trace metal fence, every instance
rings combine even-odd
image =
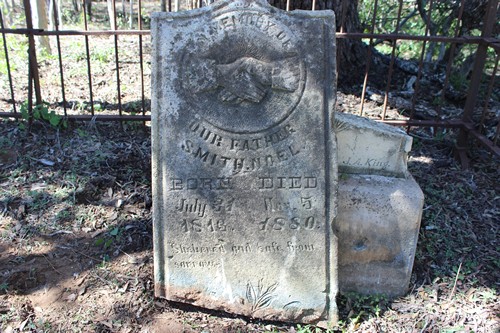
[[[0,106],[0,117],[32,120],[36,115],[37,106],[48,101],[55,114],[69,120],[150,121],[149,62],[150,32],[147,28],[149,10],[181,10],[204,6],[207,1],[171,1],[123,0],[119,11],[115,0],[109,1],[109,27],[102,28],[103,24],[90,28],[85,0],[80,3],[74,0],[72,5],[81,7],[81,15],[78,23],[72,24],[70,29],[61,28],[61,17],[69,13],[63,8],[59,8],[55,0],[50,0],[49,17],[53,23],[50,29],[34,28],[33,11],[28,0],[22,0],[17,22],[6,22],[6,15],[12,17],[17,10],[0,5],[0,18],[3,52],[0,58],[0,77],[7,79],[1,83],[0,98],[4,101]],[[466,151],[480,143],[495,155],[500,156],[499,138],[500,128],[499,92],[497,78],[500,53],[500,40],[498,36],[498,0],[483,1],[484,17],[478,25],[478,35],[463,33],[469,2],[461,0],[448,23],[448,34],[434,32],[432,18],[441,0],[420,1],[419,9],[421,17],[427,17],[422,34],[408,34],[400,28],[411,18],[412,13],[403,13],[404,0],[392,1],[395,15],[390,18],[394,24],[394,31],[378,30],[381,2],[377,0],[365,1],[363,5],[370,5],[368,24],[360,31],[351,31],[347,21],[349,1],[344,0],[337,18],[340,22],[336,36],[337,40],[362,40],[367,44],[363,83],[352,87],[351,92],[361,97],[356,113],[366,117],[366,104],[369,99],[375,45],[385,43],[388,70],[383,78],[385,88],[379,90],[380,99],[377,120],[394,125],[426,127],[439,129],[454,128],[459,131],[456,150],[463,164],[467,164]],[[423,74],[433,59],[430,47],[443,46],[452,55],[457,48],[469,47],[474,59],[470,76],[464,79],[464,96],[458,107],[459,112],[444,113],[446,96],[453,80],[454,57],[449,56],[441,71],[440,90],[434,94],[435,102],[430,104],[431,114],[423,118],[418,116],[419,97],[426,94],[422,87]],[[417,48],[409,103],[398,117],[388,116],[393,94],[399,88],[395,86],[395,70],[401,60],[398,54],[406,42]],[[48,55],[38,47],[36,38],[47,38],[56,51]],[[322,1],[308,1],[311,10],[320,9]],[[285,9],[290,9],[290,1],[279,1]],[[21,57],[27,57],[25,66],[19,62]],[[124,82],[124,78],[134,77],[134,82]],[[94,5],[106,6],[106,2],[94,2]],[[102,65],[100,56],[105,58],[106,67]],[[79,68],[73,67],[74,62],[81,63]],[[101,96],[104,89],[108,95]],[[122,46],[127,43],[127,52]],[[125,12],[125,3],[129,9]],[[14,59],[20,64],[13,64]]]

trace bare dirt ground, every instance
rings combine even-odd
[[[72,124],[67,130],[57,130],[44,123],[35,123],[31,131],[21,130],[16,122],[0,121],[0,326],[3,332],[298,332],[308,332],[304,328],[282,323],[265,323],[156,299],[153,294],[150,153],[150,129],[137,123],[113,124]],[[378,332],[495,332],[500,330],[498,289],[500,278],[498,232],[500,216],[499,176],[498,163],[480,148],[473,151],[471,169],[464,172],[452,157],[452,132],[439,139],[423,129],[412,132],[415,141],[408,166],[424,191],[426,199],[412,281],[408,295],[394,300],[356,295],[341,295],[338,299],[342,320],[337,329],[343,331]],[[355,97],[344,95],[341,99],[346,103],[355,103]]]

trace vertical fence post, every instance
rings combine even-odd
[[[9,83],[14,113],[15,114],[17,113],[16,102],[14,92],[12,77],[10,64],[8,51],[7,42],[5,34],[6,33],[2,31],[2,38],[4,50],[6,64]],[[2,10],[0,7],[0,27],[2,30],[5,28],[4,23]]]
[[[359,116],[364,116],[364,105],[366,93],[368,82],[368,78],[370,69],[372,50],[374,48],[373,43],[373,38],[371,35],[369,41],[369,46],[367,50],[367,55],[366,60],[367,58],[365,69],[365,73],[361,96],[361,100],[359,112]],[[378,0],[375,0],[374,5],[373,17],[372,17],[370,34],[373,35],[375,31],[376,16],[378,7]],[[343,32],[343,27],[344,23],[342,21],[341,32]],[[343,19],[345,21],[345,14]],[[345,13],[345,10],[342,11]]]
[[[87,74],[88,80],[89,94],[91,113],[92,116],[94,116],[95,109],[94,108],[93,92],[92,85],[92,74],[91,67],[90,54],[89,41],[89,37],[86,33],[84,37],[85,41],[86,56],[87,66]],[[87,16],[88,15],[85,4],[85,0],[81,0],[83,1],[83,7],[84,27],[85,31],[88,31],[88,27]]]
[[[139,54],[140,62],[141,88],[141,99],[142,111],[142,115],[145,116],[146,109],[145,104],[145,91],[144,74],[144,70],[143,47],[143,39],[141,34],[139,34]],[[143,29],[142,20],[142,0],[138,0],[138,30],[142,30]],[[146,122],[143,122],[144,125],[146,125]]]
[[[28,52],[29,56],[29,66],[31,71],[31,75],[28,80],[33,80],[33,83],[35,91],[36,104],[41,104],[42,102],[40,83],[38,68],[37,58],[36,53],[36,48],[34,39],[33,28],[32,15],[31,11],[30,0],[23,0],[25,12],[26,19],[26,23],[28,31],[27,35],[29,44]],[[30,108],[29,113],[33,112]]]
[[[117,84],[117,93],[118,107],[119,115],[121,118],[122,114],[122,109],[121,90],[120,73],[119,62],[118,39],[118,35],[115,31],[113,34],[114,38],[115,54],[115,65]],[[118,30],[117,22],[116,7],[116,0],[111,1],[112,5],[113,15],[114,29]]]
[[[57,33],[56,38],[58,56],[59,70],[61,86],[61,94],[63,102],[64,116],[67,117],[67,105],[65,91],[64,73],[63,66],[61,46],[60,39],[60,35]],[[58,13],[59,9],[57,7],[55,0],[51,0],[53,12],[48,14],[52,16],[55,30],[59,33],[59,17]],[[85,12],[85,3],[83,3],[83,9]]]
[[[482,77],[483,72],[487,56],[488,43],[485,39],[491,37],[494,26],[496,23],[496,16],[498,5],[498,0],[490,0],[487,5],[486,12],[483,22],[482,39],[479,44],[477,49],[471,78],[463,115],[462,120],[465,124],[473,124],[473,120],[472,118],[477,101]],[[467,169],[469,165],[468,159],[466,153],[468,138],[468,130],[464,125],[460,131],[455,149],[455,155],[460,161],[464,169]]]

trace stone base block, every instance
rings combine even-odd
[[[354,291],[364,294],[384,294],[390,297],[403,295],[407,292],[413,264],[417,241],[424,199],[423,193],[413,178],[395,178],[373,175],[349,175],[343,174],[339,180],[339,198],[338,217],[335,224],[339,242],[339,287],[342,292]]]

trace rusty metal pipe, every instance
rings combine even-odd
[[[90,55],[89,40],[89,36],[85,34],[86,61],[87,63],[87,73],[89,89],[89,95],[90,101],[91,113],[93,116],[95,111],[94,108],[93,92],[92,83],[92,75],[91,70]],[[86,9],[85,5],[83,5],[84,17],[84,27],[85,31],[88,31],[88,26]],[[84,1],[86,0],[81,0]]]
[[[370,62],[373,46],[373,38],[370,38],[369,47],[367,51],[367,60],[365,70],[365,74],[362,91],[361,98],[361,102],[359,114],[362,116],[364,115],[364,104],[367,86],[370,66]],[[374,7],[374,11],[372,19],[371,32],[371,34],[374,34],[376,16],[378,7],[378,0],[375,0]]]
[[[4,32],[2,32],[2,37],[6,62],[7,72],[9,83],[10,90],[14,113],[17,113],[16,103],[15,98],[12,78],[10,66],[8,50],[7,45],[6,37]],[[1,8],[0,9],[0,26],[3,31],[4,28],[4,23],[3,16]]]
[[[33,28],[31,8],[29,0],[23,0],[25,11],[27,30],[28,42],[29,46],[28,50],[29,56],[29,66],[31,70],[31,79],[33,79],[33,83],[35,91],[36,104],[41,104],[42,100],[40,82],[38,69],[38,65],[36,51],[36,47],[33,33],[30,33],[35,30]]]
[[[387,80],[382,112],[382,120],[385,120],[388,103],[389,92],[392,79],[393,70],[394,68],[395,58],[396,46],[397,42],[398,41],[394,40],[392,48],[391,57],[389,68],[388,76]],[[398,33],[401,20],[401,16],[403,5],[403,1],[399,0],[398,14],[397,15],[396,29],[395,33],[397,34]]]
[[[62,96],[63,104],[64,115],[67,116],[67,112],[65,92],[64,76],[62,58],[62,54],[60,40],[60,35],[56,35],[56,39],[58,55],[59,70],[61,85],[61,92]],[[57,5],[55,1],[56,0],[50,0],[54,2],[52,7],[53,9],[53,13],[52,13],[55,25],[55,30],[58,31],[59,29],[59,23]],[[82,7],[85,8],[85,6]]]

